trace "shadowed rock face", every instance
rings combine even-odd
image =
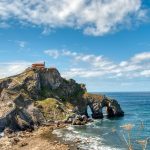
[[[34,107],[33,102],[31,99],[26,99],[23,94],[19,94],[13,101],[14,104],[11,110],[12,111],[7,112],[4,116],[0,118],[0,131],[4,130],[7,126],[8,127],[14,130],[20,130],[33,129],[35,125],[36,126],[41,125],[44,123],[45,123],[45,119],[43,115],[39,110],[38,108]]]
[[[71,105],[70,109],[71,113],[74,112],[75,114],[84,115],[88,116],[87,111],[87,106],[91,107],[92,113],[92,117],[96,119],[103,118],[102,108],[106,107],[108,117],[114,117],[123,116],[124,114],[120,106],[117,101],[102,95],[91,94],[87,93],[86,89],[84,84],[78,84],[74,79],[67,80],[61,77],[61,76],[57,69],[53,68],[48,68],[38,69],[28,68],[22,73],[18,75],[3,79],[0,80],[0,106],[7,107],[8,103],[12,103],[13,108],[10,108],[10,114],[7,110],[6,112],[0,110],[0,113],[4,113],[0,116],[5,116],[2,118],[0,118],[0,126],[10,126],[14,125],[22,130],[28,127],[32,127],[35,125],[44,123],[46,120],[40,111],[34,104],[38,100],[43,100],[47,98],[54,98],[65,106],[64,108],[69,107],[66,105]],[[68,112],[64,110],[65,113],[69,113]]]
[[[84,96],[85,100],[86,98],[87,104],[91,109],[92,113],[92,117],[95,119],[99,119],[103,118],[103,113],[102,109],[105,107],[106,107],[106,111],[107,115],[109,118],[112,117],[119,117],[124,116],[124,113],[121,108],[117,101],[113,99],[111,99],[105,96],[101,95],[89,94],[85,94],[85,98]]]
[[[57,69],[53,68],[36,69],[28,68],[22,73],[18,75],[0,80],[0,96],[1,100],[5,101],[6,100],[5,97],[10,97],[10,100],[13,95],[10,93],[20,93],[20,92],[25,94],[29,97],[35,100],[42,99],[42,98],[55,97],[60,98],[66,100],[76,98],[76,97],[81,95],[82,94],[86,91],[84,84],[79,84],[74,81],[76,80],[70,79],[72,80],[67,80],[61,77],[60,74]],[[6,90],[7,88],[7,92]]]

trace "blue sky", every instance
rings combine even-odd
[[[150,0],[133,0],[135,1],[127,0],[71,0],[73,1],[65,0],[46,0],[42,1],[36,0],[12,0],[8,1],[0,1],[0,78],[18,73],[22,71],[34,62],[45,60],[47,67],[57,67],[64,78],[74,78],[79,82],[86,83],[88,91],[149,91],[150,87],[150,20],[149,16]]]

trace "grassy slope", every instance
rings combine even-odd
[[[62,120],[66,118],[72,108],[72,105],[68,103],[64,103],[66,104],[60,102],[57,100],[53,98],[48,98],[43,100],[37,101],[36,100],[36,105],[42,112],[47,120]]]

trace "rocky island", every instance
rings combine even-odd
[[[90,121],[87,110],[87,107],[90,107],[92,114],[92,119],[103,119],[103,112],[102,110],[105,106],[106,112],[108,117],[120,117],[124,115],[124,113],[121,108],[117,101],[108,97],[104,95],[99,95],[88,93],[84,84],[78,84],[74,79],[67,80],[60,75],[59,71],[55,68],[45,68],[45,64],[33,64],[32,67],[27,68],[25,71],[17,75],[5,78],[0,80],[0,131],[6,133],[10,132],[23,131],[32,131],[43,126],[50,126],[55,123],[57,127],[61,124],[83,125]],[[59,145],[57,149],[60,149]]]

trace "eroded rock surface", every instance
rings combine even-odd
[[[124,113],[121,108],[118,102],[115,100],[105,96],[106,95],[104,95],[88,94],[88,93],[84,95],[85,100],[86,98],[87,104],[91,109],[92,113],[92,117],[96,119],[103,118],[104,116],[103,117],[103,113],[102,109],[105,108],[106,108],[106,112],[108,117],[120,117],[124,115]]]
[[[0,107],[4,107],[6,109],[0,109],[0,128],[1,130],[6,127],[15,128],[20,130],[24,130],[28,128],[33,128],[44,123],[50,119],[54,120],[59,119],[63,119],[72,113],[79,115],[86,115],[88,118],[87,107],[88,105],[92,111],[92,117],[96,119],[103,118],[102,108],[106,107],[107,113],[109,118],[110,117],[123,116],[124,114],[120,106],[117,101],[102,95],[91,94],[87,93],[86,89],[84,84],[78,84],[74,79],[67,80],[61,77],[61,76],[57,69],[53,68],[46,68],[38,69],[28,68],[22,73],[18,75],[3,79],[0,80]],[[81,119],[75,119],[78,120],[83,120]],[[73,122],[77,125],[78,123]]]

